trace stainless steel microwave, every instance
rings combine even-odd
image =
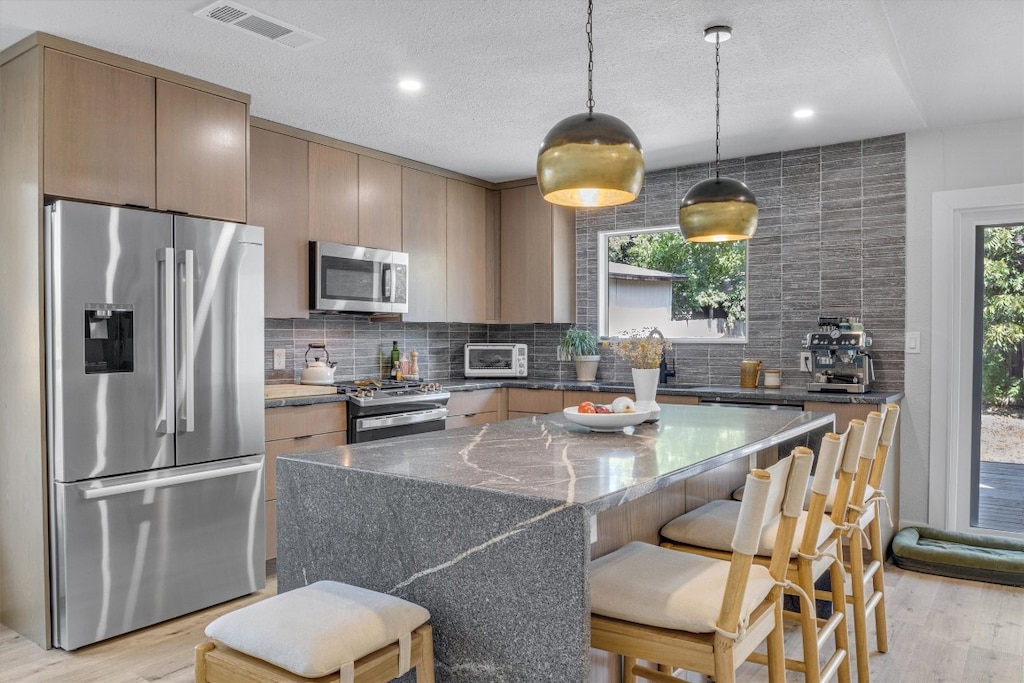
[[[309,245],[310,309],[318,311],[389,313],[408,313],[408,253],[394,251],[316,241],[311,241]]]
[[[528,350],[526,344],[494,344],[466,343],[465,348],[464,375],[468,378],[477,377],[489,377],[493,378],[510,377],[526,377],[528,373]]]

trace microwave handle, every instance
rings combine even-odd
[[[382,266],[383,286],[383,294],[382,299],[386,301],[390,301],[392,293],[393,273],[392,265],[386,264]]]

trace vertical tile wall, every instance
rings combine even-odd
[[[745,181],[760,203],[758,232],[748,244],[748,340],[746,344],[678,343],[671,352],[677,373],[670,383],[738,385],[740,359],[761,358],[767,367],[782,368],[784,384],[798,386],[808,381],[799,371],[800,342],[805,334],[816,329],[815,318],[820,314],[861,317],[873,341],[870,352],[876,362],[877,388],[892,390],[903,389],[903,340],[905,324],[905,137],[900,135],[723,161],[722,174]],[[267,382],[297,382],[308,342],[325,342],[340,380],[373,376],[380,372],[380,354],[388,352],[394,339],[404,352],[417,349],[422,377],[436,381],[462,378],[462,345],[467,342],[513,342],[530,344],[530,377],[565,381],[575,377],[572,363],[557,363],[555,349],[565,325],[497,325],[446,323],[374,323],[355,315],[314,315],[308,320],[266,320],[265,367]],[[677,224],[677,204],[690,187],[713,171],[709,163],[647,173],[641,197],[627,206],[577,211],[577,317],[580,327],[597,328],[598,233],[602,231]],[[629,367],[604,348],[597,379],[630,381]],[[286,370],[273,370],[273,348],[286,348]]]
[[[746,344],[679,343],[673,348],[676,376],[670,382],[737,385],[741,358],[762,359],[767,367],[782,368],[784,385],[800,386],[808,380],[799,370],[800,342],[806,333],[815,330],[819,314],[860,317],[874,342],[869,351],[875,362],[877,389],[897,390],[903,389],[905,309],[905,136],[899,135],[724,161],[721,174],[744,181],[756,195],[759,206],[759,228],[748,244],[748,340]],[[581,327],[597,328],[598,233],[603,231],[677,224],[677,204],[693,184],[714,172],[711,163],[648,173],[641,197],[627,206],[577,211],[577,319]],[[629,368],[605,349],[598,379],[628,379]]]

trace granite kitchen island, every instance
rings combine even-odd
[[[755,458],[770,458],[803,443],[815,447],[833,424],[833,414],[761,409],[663,405],[660,420],[616,433],[594,433],[555,414],[280,457],[277,464],[278,588],[281,593],[322,579],[332,579],[403,597],[429,609],[434,627],[438,682],[520,681],[561,683],[589,680],[589,560],[634,539],[656,541],[659,526],[676,514],[707,499],[727,496]]]

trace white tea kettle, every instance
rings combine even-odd
[[[329,355],[323,343],[309,343],[305,356],[306,368],[301,371],[300,383],[307,385],[332,385],[335,380],[335,363],[329,362]],[[309,355],[314,349],[323,351],[327,360],[321,361],[319,353],[313,353],[314,358],[310,362]]]

